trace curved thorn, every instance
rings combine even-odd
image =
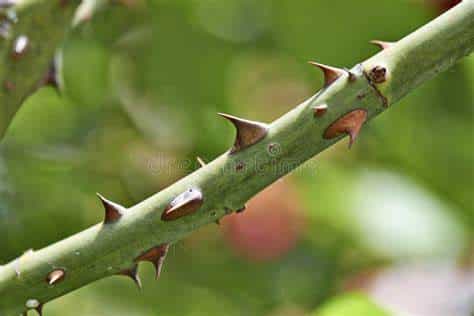
[[[217,114],[225,118],[231,122],[235,127],[237,132],[235,141],[233,146],[230,152],[231,154],[237,152],[254,144],[258,142],[266,136],[268,128],[266,124],[258,122],[242,119],[228,114],[222,113]]]
[[[135,263],[132,267],[132,268],[120,271],[118,274],[119,275],[125,276],[131,278],[133,281],[137,286],[139,290],[142,290],[142,286],[141,281],[138,274],[138,265],[136,264]]]
[[[198,156],[197,158],[196,156],[196,159],[200,165],[202,167],[203,167],[207,164],[206,163],[202,158]]]
[[[161,219],[164,221],[168,221],[175,220],[179,218],[184,216],[189,215],[195,212],[199,209],[203,202],[203,197],[202,193],[199,189],[195,188],[190,188],[173,199],[167,206],[162,214]]]
[[[363,109],[356,109],[344,115],[332,123],[325,131],[323,137],[326,139],[331,139],[340,136],[341,134],[345,134],[349,135],[349,147],[350,149],[357,137],[363,124],[364,124],[367,118],[367,110]]]
[[[235,211],[237,213],[241,213],[245,211],[247,206],[245,204],[244,206],[240,208]]]
[[[394,44],[393,42],[389,42],[376,40],[371,40],[370,43],[375,45],[379,47],[380,49],[384,50],[389,48]]]
[[[324,87],[328,86],[335,81],[345,73],[346,72],[342,69],[337,68],[318,63],[313,61],[309,61],[308,63],[315,66],[319,68],[323,71],[325,84],[324,82]]]
[[[105,210],[105,214],[104,223],[107,224],[114,222],[115,222],[120,219],[125,212],[126,208],[116,203],[112,202],[104,197],[100,194],[96,193],[99,198],[103,204]]]
[[[161,270],[168,251],[169,249],[169,243],[165,243],[160,245],[156,247],[154,247],[146,251],[135,259],[135,262],[145,261],[150,262],[154,265],[156,273],[156,279],[158,279],[161,273]]]

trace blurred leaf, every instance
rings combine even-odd
[[[319,309],[312,314],[312,316],[380,316],[387,316],[394,315],[382,309],[382,308],[371,302],[368,298],[361,294],[347,294],[340,297],[333,299],[326,303]]]

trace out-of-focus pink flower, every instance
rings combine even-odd
[[[249,202],[245,211],[241,213],[227,216],[222,220],[222,225],[225,238],[236,252],[252,261],[265,261],[274,260],[284,255],[295,245],[302,230],[302,216],[299,212],[300,206],[291,186],[288,182],[279,181],[259,194]]]

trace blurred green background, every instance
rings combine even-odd
[[[29,248],[38,249],[99,222],[103,212],[95,191],[128,207],[158,191],[197,168],[196,155],[209,161],[231,146],[234,130],[215,114],[222,111],[251,119],[270,122],[316,92],[322,85],[322,76],[305,62],[311,60],[340,67],[350,67],[378,51],[367,43],[373,39],[395,41],[434,18],[448,4],[439,1],[395,0],[273,0],[168,0],[130,1],[109,7],[69,35],[62,50],[61,92],[45,86],[27,100],[15,118],[0,148],[0,263],[8,262]],[[151,264],[139,266],[145,289],[140,293],[129,279],[118,277],[102,280],[45,305],[45,315],[173,315],[364,316],[404,315],[429,316],[469,316],[474,314],[474,132],[473,125],[474,85],[474,56],[470,56],[442,75],[424,85],[365,127],[352,150],[348,152],[346,140],[324,152],[254,198],[245,213],[226,217],[220,226],[207,226],[171,247],[160,281],[154,282]]]

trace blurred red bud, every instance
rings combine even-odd
[[[296,197],[292,192],[292,186],[287,182],[279,181],[259,194],[248,203],[246,210],[241,213],[227,216],[221,221],[225,238],[236,252],[252,261],[268,261],[277,259],[285,254],[294,247],[302,230],[302,216],[299,212],[301,208]]]

